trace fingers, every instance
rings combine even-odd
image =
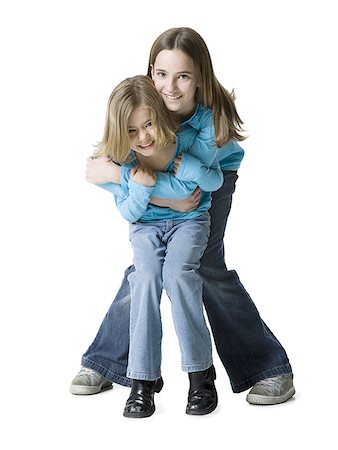
[[[178,171],[182,160],[182,156],[179,156],[174,159],[174,174],[176,175]]]
[[[199,202],[201,197],[202,191],[201,192],[200,188],[197,188],[191,195],[191,197],[190,195],[192,201],[195,202]]]
[[[102,157],[93,155],[92,155],[88,157],[87,156],[87,161],[89,162],[95,160],[103,160],[107,162],[108,162],[112,161],[111,157],[107,156]]]

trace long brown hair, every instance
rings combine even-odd
[[[122,163],[127,162],[131,149],[128,128],[128,123],[131,115],[136,108],[143,107],[150,109],[152,125],[156,132],[156,140],[159,147],[165,147],[175,141],[175,136],[178,126],[173,117],[167,109],[162,98],[156,90],[152,80],[147,76],[139,75],[126,79],[117,85],[111,94],[108,101],[103,138],[97,145],[96,156],[107,156],[115,162]]]
[[[234,91],[228,92],[219,82],[215,76],[209,51],[203,39],[195,30],[185,27],[169,29],[160,35],[155,41],[150,52],[148,68],[148,76],[151,76],[151,69],[155,62],[157,55],[163,50],[172,50],[177,49],[182,51],[191,58],[195,66],[197,72],[199,84],[196,93],[196,101],[207,107],[211,107],[214,122],[215,132],[215,138],[217,147],[222,147],[231,140],[242,141],[247,137],[242,135],[243,131],[242,127],[243,123],[236,109]]]

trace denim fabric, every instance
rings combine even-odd
[[[200,267],[200,260],[207,245],[210,226],[210,218],[208,212],[193,219],[183,220],[169,220],[157,222],[138,223],[130,224],[129,235],[133,250],[135,271],[128,276],[131,293],[130,334],[130,343],[127,374],[129,378],[148,380],[157,380],[161,375],[161,352],[162,330],[160,305],[163,288],[170,298],[172,315],[181,351],[182,371],[193,372],[205,370],[212,365],[212,348],[210,335],[203,312],[202,289],[202,281],[196,270]]]
[[[223,237],[237,178],[236,171],[223,171],[224,183],[220,189],[212,194],[212,205],[209,211],[211,218],[211,227],[209,241],[202,260],[199,272],[203,280],[203,301],[206,309],[217,351],[228,374],[233,392],[241,392],[251,387],[259,380],[286,373],[292,372],[285,350],[261,318],[252,300],[234,270],[227,270],[224,261]],[[130,298],[128,276],[134,269],[132,265],[126,270],[124,279],[114,301],[104,319],[94,341],[82,358],[83,366],[94,369],[113,382],[130,386],[132,382],[126,376],[129,339],[129,318]]]

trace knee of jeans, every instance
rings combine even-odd
[[[135,282],[139,282],[143,284],[151,283],[155,280],[162,279],[162,268],[160,264],[153,264],[149,261],[148,265],[146,260],[143,264],[139,265],[128,277],[129,282],[131,283]]]
[[[198,279],[199,277],[196,272],[198,265],[190,263],[179,264],[179,262],[175,265],[163,265],[163,281],[164,287],[168,287],[173,284],[179,284],[183,285],[187,280]]]

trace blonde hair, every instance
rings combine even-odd
[[[182,51],[191,58],[196,68],[199,86],[196,92],[196,101],[207,107],[211,107],[214,122],[215,132],[215,139],[217,147],[221,147],[231,140],[241,141],[247,138],[241,134],[243,131],[242,127],[243,123],[236,110],[234,91],[228,92],[219,82],[215,76],[209,51],[203,39],[195,30],[185,27],[169,29],[160,35],[155,41],[150,52],[148,68],[148,76],[151,76],[151,69],[155,62],[157,55],[163,50],[172,50],[177,49]]]
[[[152,81],[148,76],[138,75],[124,80],[116,86],[109,98],[107,108],[104,133],[102,139],[97,146],[96,156],[106,156],[116,162],[121,164],[129,160],[131,150],[128,127],[128,123],[131,115],[136,108],[140,107],[144,107],[150,110],[152,125],[156,132],[156,138],[158,147],[163,148],[175,141],[178,125],[166,107],[163,100],[160,95],[156,90]]]

